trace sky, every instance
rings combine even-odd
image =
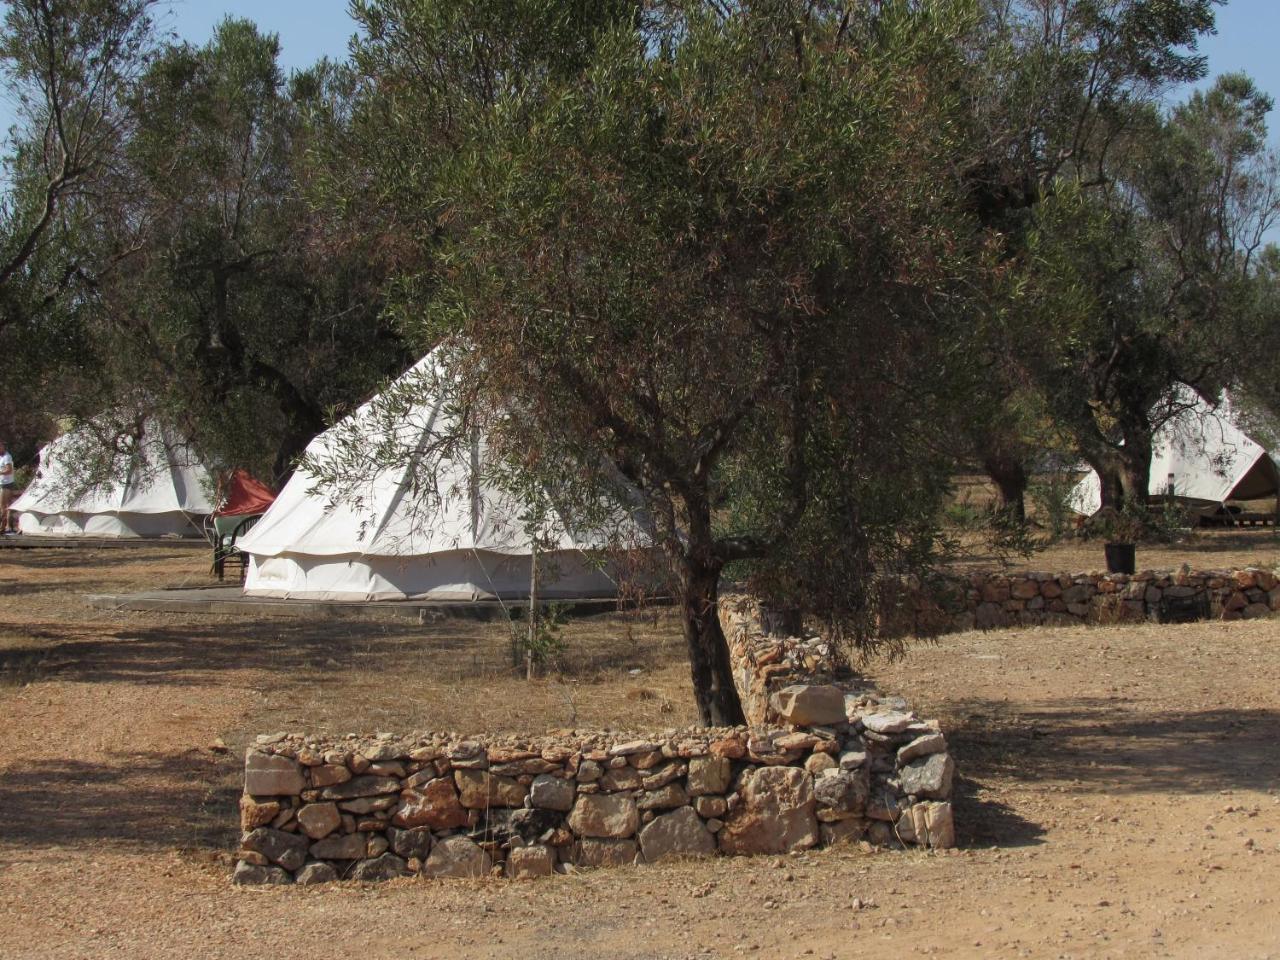
[[[227,16],[251,19],[264,31],[278,33],[282,48],[281,66],[287,71],[308,66],[324,55],[336,60],[346,58],[348,40],[357,28],[347,12],[347,0],[161,0],[157,21],[163,29],[174,32],[181,39],[200,44],[206,42],[211,36],[215,25]]]
[[[324,55],[337,59],[346,57],[348,41],[356,26],[347,13],[347,0],[161,0],[158,16],[161,27],[181,39],[200,44],[210,39],[214,25],[227,15],[253,19],[265,30],[279,34],[282,48],[282,65],[286,71],[308,66]],[[1253,76],[1259,87],[1280,100],[1280,52],[1276,51],[1280,35],[1280,0],[1232,0],[1218,11],[1218,34],[1204,39],[1200,50],[1209,57],[1209,79],[1223,72],[1243,70]],[[13,120],[12,107],[0,96],[0,130],[7,130]],[[1271,142],[1280,151],[1280,112],[1270,116]]]

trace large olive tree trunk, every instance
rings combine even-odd
[[[704,504],[691,504],[688,541],[681,560],[682,574],[682,615],[693,686],[701,724],[705,726],[728,726],[745,724],[745,717],[734,681],[729,649],[719,620],[718,601],[719,581],[723,563],[715,554],[715,545],[710,522],[710,509]]]

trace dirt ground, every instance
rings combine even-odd
[[[512,675],[504,626],[458,622],[437,626],[110,613],[83,606],[81,594],[204,580],[204,554],[167,547],[128,551],[1,551],[0,562],[0,957],[31,958],[492,957],[563,958],[808,957],[1280,957],[1280,624],[1276,621],[966,633],[915,646],[904,660],[869,664],[874,679],[943,721],[961,772],[956,815],[962,849],[948,854],[837,849],[799,855],[602,871],[527,883],[405,880],[383,885],[236,889],[228,881],[235,835],[240,750],[257,733],[276,730],[543,729],[557,726],[674,727],[692,719],[681,642],[668,614],[582,620],[569,627],[563,676],[528,683]],[[1280,558],[1273,533],[1204,538],[1139,564],[1215,566]],[[1026,564],[1044,570],[1060,559],[1049,555]]]

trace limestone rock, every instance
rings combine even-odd
[[[392,794],[375,797],[364,797],[342,802],[338,804],[341,810],[350,813],[361,815],[394,808],[400,803],[400,799]]]
[[[639,789],[642,785],[643,775],[639,770],[628,765],[610,769],[605,772],[599,783],[601,789],[607,792],[614,792]]]
[[[389,842],[385,835],[379,832],[371,832],[368,838],[366,858],[375,859],[386,853],[389,847]]]
[[[530,788],[529,797],[533,807],[565,812],[573,807],[576,791],[573,781],[544,774],[534,778]]]
[[[331,801],[304,805],[297,813],[298,822],[305,834],[313,840],[322,839],[330,834],[341,825],[341,816],[335,803]]]
[[[733,735],[710,742],[709,753],[714,756],[732,759],[740,759],[746,755],[746,744],[744,738],[740,735]]]
[[[301,768],[297,762],[288,757],[266,754],[256,751],[249,751],[246,756],[244,792],[253,796],[297,796],[307,787]]]
[[[954,765],[948,753],[935,753],[924,759],[918,760],[904,766],[900,772],[902,791],[909,795],[927,799],[944,800],[949,797],[954,769]]]
[[[863,726],[868,730],[878,734],[889,735],[901,733],[917,721],[912,714],[894,711],[889,712],[875,713],[865,715],[861,718]]]
[[[388,831],[391,850],[397,855],[407,860],[413,858],[421,860],[426,858],[430,851],[432,843],[432,833],[428,827],[418,827],[407,829],[398,829],[392,826]]]
[[[488,875],[492,868],[492,861],[489,855],[478,845],[465,837],[455,836],[438,841],[434,846],[422,869],[425,876],[436,878],[450,877],[459,878],[474,878]]]
[[[507,875],[513,879],[530,879],[536,877],[553,875],[556,859],[554,847],[539,844],[512,848],[509,852],[507,862]]]
[[[650,741],[638,740],[612,746],[608,751],[609,757],[623,757],[635,754],[648,754],[660,749],[660,745]]]
[[[492,807],[518,807],[523,805],[527,789],[514,778],[492,774],[486,770],[463,769],[455,771],[454,776],[458,788],[461,806],[471,809],[486,809]]]
[[[682,786],[677,783],[671,783],[661,789],[642,793],[636,801],[636,807],[640,810],[652,810],[669,809],[686,805],[690,800]]]
[[[775,692],[770,698],[770,705],[783,721],[795,726],[827,725],[844,722],[846,718],[843,691],[832,685],[806,684],[793,684]]]
[[[325,788],[320,792],[320,798],[326,800],[353,800],[358,798],[397,793],[401,791],[401,782],[396,778],[371,775],[356,777],[348,781]]]
[[[296,875],[296,883],[306,886],[323,883],[338,881],[338,873],[331,864],[320,862],[310,862]]]
[[[361,860],[355,866],[351,875],[352,879],[360,881],[382,881],[410,875],[410,871],[404,859],[392,853],[384,853],[376,858]]]
[[[728,790],[732,773],[732,763],[727,757],[719,756],[692,757],[688,763],[688,770],[686,782],[689,795],[696,796],[711,794],[723,794]]]
[[[352,772],[343,764],[326,764],[314,767],[310,771],[312,786],[316,788],[335,785],[349,781],[353,778]]]
[[[819,804],[845,814],[861,816],[865,810],[870,791],[870,773],[865,767],[855,771],[826,770],[814,778],[814,796]]]
[[[580,783],[592,783],[599,780],[602,776],[604,772],[601,767],[597,762],[588,759],[581,762],[579,766],[576,778]]]
[[[467,812],[460,803],[452,778],[442,777],[430,781],[418,789],[406,790],[401,794],[400,804],[391,822],[400,827],[409,828],[421,826],[439,830],[449,829],[466,825],[468,817]]]
[[[310,851],[311,856],[316,859],[355,860],[365,858],[368,852],[367,833],[351,833],[349,834],[333,835],[311,844]]]
[[[546,832],[558,828],[561,822],[561,817],[558,811],[542,808],[528,808],[512,811],[509,822],[509,828],[512,833],[518,836],[528,845],[539,841]]]
[[[578,797],[568,817],[568,825],[577,836],[585,838],[626,838],[635,834],[639,820],[636,804],[629,796],[598,794]]]
[[[274,863],[290,871],[299,870],[305,862],[308,842],[306,838],[293,833],[263,827],[253,830],[242,838],[241,843],[242,847],[262,854]]]
[[[654,770],[648,775],[644,776],[642,782],[643,789],[650,791],[661,789],[674,781],[683,775],[686,769],[684,765],[677,762],[670,762]]]
[[[637,845],[635,839],[608,839],[584,838],[574,845],[572,856],[574,865],[589,867],[606,867],[625,866],[634,863],[637,852]]]
[[[284,885],[292,883],[293,879],[289,872],[278,867],[253,865],[242,861],[237,864],[233,873],[232,882],[238,885],[249,885],[272,884]]]
[[[693,799],[694,808],[699,816],[708,819],[721,817],[727,812],[727,803],[724,797],[703,795]]]
[[[946,849],[955,846],[954,825],[951,804],[944,802],[924,802],[915,805],[903,812],[897,823],[897,834],[903,842],[912,843],[937,849]]]
[[[242,831],[248,832],[263,826],[269,825],[281,811],[281,804],[275,801],[261,802],[246,794],[242,794],[239,802]]]
[[[903,765],[919,757],[944,752],[946,748],[946,739],[941,733],[928,733],[913,740],[901,748],[897,754],[897,761],[899,765]]]
[[[863,818],[849,818],[827,823],[821,823],[821,828],[822,845],[827,846],[858,842],[864,836],[868,828],[868,821]]]
[[[1014,581],[1010,590],[1010,595],[1015,599],[1028,600],[1039,595],[1040,591],[1040,585],[1037,581],[1023,579]]]
[[[866,765],[868,758],[868,752],[864,749],[849,749],[841,752],[839,756],[839,765],[841,769],[848,770],[853,770]]]
[[[740,788],[741,802],[729,812],[719,838],[721,850],[729,854],[782,853],[813,847],[820,842],[812,775],[797,767],[765,767],[744,774]]]
[[[828,753],[822,752],[812,753],[805,761],[804,768],[815,776],[824,770],[838,767],[838,761]]]
[[[703,857],[713,855],[716,849],[714,838],[695,811],[686,805],[674,811],[657,817],[639,832],[639,846],[646,862],[653,863],[667,858],[689,856]]]

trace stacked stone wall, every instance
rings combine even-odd
[[[601,866],[657,862],[672,857],[781,853],[840,843],[943,848],[954,844],[950,796],[954,765],[937,724],[869,696],[848,695],[835,685],[791,685],[776,695],[778,715],[791,720],[786,726],[690,730],[639,740],[594,733],[526,739],[461,738],[450,734],[330,739],[281,734],[262,738],[246,753],[245,792],[241,799],[242,840],[234,879],[240,883],[312,883],[337,879],[379,880],[416,874],[441,878],[499,874],[523,878]]]
[[[1257,568],[1223,570],[1143,571],[1133,575],[1092,572],[1070,573],[1025,572],[1019,573],[977,573],[905,583],[882,616],[880,631],[884,636],[927,636],[973,629],[1119,623],[1189,618],[1235,620],[1266,616],[1280,609],[1280,586],[1275,571]]]

